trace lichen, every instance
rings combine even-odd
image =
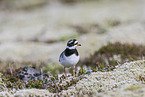
[[[47,97],[54,96],[78,96],[76,97],[80,96],[91,97],[89,96],[96,97],[104,97],[104,96],[108,97],[112,97],[112,96],[116,97],[128,96],[130,97],[138,95],[140,97],[144,97],[145,95],[145,86],[144,82],[145,62],[144,60],[140,60],[138,61],[134,61],[122,64],[123,65],[117,65],[115,69],[113,71],[109,71],[101,72],[102,71],[93,72],[89,74],[83,74],[83,77],[81,79],[77,78],[75,79],[69,78],[69,81],[65,81],[63,77],[64,76],[58,76],[56,75],[52,76],[50,80],[51,80],[50,83],[46,89],[35,89],[32,87],[29,89],[24,88],[22,89],[4,90],[6,91],[0,92],[1,97],[2,96],[20,97],[31,96],[31,97],[38,96],[49,96]]]
[[[139,75],[145,72],[145,67],[144,69],[145,63],[145,61],[133,61],[135,62],[125,63],[121,66],[118,66],[115,70],[107,72],[95,72],[90,75],[86,76],[87,77],[83,79],[78,82],[75,86],[76,87],[70,87],[68,90],[64,91],[63,91],[59,94],[65,96],[69,94],[70,95],[81,96],[85,95],[90,96],[90,95],[94,96],[98,96],[94,94],[107,95],[111,96],[114,91],[117,91],[117,93],[120,89],[122,92],[123,93],[129,91],[133,93],[134,94],[130,89],[132,87],[133,89],[131,90],[141,89],[141,91],[144,87],[145,89],[145,85],[139,80]],[[144,92],[143,94],[142,92],[141,94],[145,96]],[[81,94],[78,93],[81,92]],[[113,95],[115,95],[114,93]],[[126,95],[128,95],[127,93]]]
[[[40,89],[22,89],[24,90],[17,91],[14,95],[14,97],[37,97],[35,96],[40,97],[52,97],[56,94],[52,93],[51,94],[48,90]]]

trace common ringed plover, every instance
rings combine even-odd
[[[64,72],[66,80],[67,80],[67,76],[65,71],[65,67],[73,67],[73,75],[75,79],[75,66],[78,62],[80,58],[79,54],[76,48],[77,46],[81,46],[81,43],[80,45],[76,39],[70,39],[67,43],[66,49],[62,52],[59,58],[59,63],[64,66]]]

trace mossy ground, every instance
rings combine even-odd
[[[20,76],[21,68],[17,69],[16,69],[12,67],[14,63],[9,64],[9,71],[8,69],[6,73],[3,72],[4,76],[2,79],[8,89],[11,90],[16,89],[16,90],[28,88],[27,89],[35,88],[40,89],[47,89],[51,92],[56,93],[60,92],[63,90],[67,90],[68,88],[69,87],[76,84],[79,80],[83,78],[83,77],[80,76],[85,73],[86,73],[86,71],[83,66],[85,65],[92,68],[93,71],[103,71],[103,72],[107,71],[111,71],[116,68],[114,67],[119,64],[122,64],[127,61],[137,60],[142,59],[142,58],[145,54],[145,46],[142,45],[130,44],[125,43],[125,44],[118,42],[114,43],[108,43],[108,45],[104,46],[101,48],[88,58],[84,60],[83,60],[78,64],[82,67],[81,68],[77,74],[79,75],[75,75],[79,78],[75,79],[70,79],[70,81],[68,81],[64,82],[65,77],[63,75],[58,77],[58,75],[55,69],[55,72],[52,72],[53,70],[54,69],[49,66],[47,67],[49,71],[46,71],[46,69],[44,69],[45,72],[49,72],[52,76],[49,79],[47,78],[43,80],[41,78],[39,81],[35,81],[31,80],[26,83],[27,82],[23,82],[23,80],[20,80]],[[139,75],[139,79],[142,81],[144,81],[145,79],[144,75]],[[40,66],[36,66],[38,67],[36,68],[41,67],[42,64],[45,65],[44,63],[40,63]],[[58,66],[58,70],[62,71],[63,69]],[[34,66],[39,65],[37,64],[30,64]],[[49,81],[49,85],[48,83]],[[62,84],[63,83],[65,84]]]
[[[98,97],[105,97],[103,96],[112,97],[110,96],[119,97],[126,96],[130,97],[138,95],[140,97],[144,97],[145,95],[145,79],[144,81],[145,73],[145,61],[143,60],[139,60],[141,61],[136,61],[125,63],[122,65],[118,65],[113,71],[103,72],[93,72],[92,74],[88,75],[84,75],[82,79],[74,80],[76,79],[71,79],[70,81],[66,81],[60,80],[61,77],[55,76],[51,77],[51,85],[49,85],[49,88],[43,89],[33,89],[36,87],[32,87],[32,85],[33,84],[33,86],[37,84],[33,82],[34,83],[29,83],[30,89],[26,88],[21,89],[17,89],[9,90],[9,88],[5,89],[3,89],[3,92],[0,92],[1,97],[2,96],[10,96],[14,97],[27,96],[32,96],[30,97],[37,96],[81,96],[91,97],[89,96]],[[60,83],[56,83],[58,79],[59,79],[59,82]],[[8,83],[4,83],[5,85]]]
[[[92,55],[90,57],[83,60],[81,60],[80,64],[79,62],[79,66],[84,66],[84,65],[88,67],[92,67],[93,71],[104,71],[104,69],[108,71],[113,70],[117,64],[123,64],[123,63],[135,60],[139,60],[144,58],[145,54],[145,46],[141,45],[132,44],[126,43],[114,42],[116,43],[109,43],[105,46],[102,47]]]
[[[56,73],[51,72],[51,68],[49,68],[50,72],[51,75],[47,78],[38,80],[39,81],[29,80],[28,82],[24,82],[24,81],[20,79],[20,72],[22,71],[21,68],[17,69],[15,69],[11,67],[15,63],[9,64],[9,70],[1,75],[1,91],[7,91],[7,92],[11,91],[15,91],[14,93],[16,93],[16,91],[22,90],[35,88],[36,89],[43,89],[47,90],[52,94],[59,96],[68,96],[66,95],[72,96],[70,95],[79,96],[84,96],[82,95],[92,96],[96,93],[105,93],[109,91],[123,87],[125,88],[124,90],[130,91],[134,91],[134,88],[142,89],[141,83],[144,87],[145,77],[145,73],[144,66],[145,62],[141,61],[126,63],[125,62],[142,59],[145,54],[145,46],[141,45],[129,44],[125,43],[125,44],[117,42],[115,43],[108,43],[108,45],[104,46],[101,48],[88,58],[80,62],[80,63],[89,67],[92,67],[93,73],[88,74],[84,74],[86,73],[86,71],[83,66],[81,68],[77,74],[75,79],[70,76],[68,81],[65,81],[65,79],[64,75],[61,75],[61,76]],[[124,87],[124,84],[130,85],[128,87]],[[137,84],[138,86],[134,85]],[[122,66],[120,65],[123,64]]]
[[[46,89],[50,91],[48,92],[54,93],[58,93],[62,91],[62,90],[66,90],[71,86],[75,85],[75,84],[84,77],[81,76],[76,76],[76,78],[75,79],[70,77],[71,76],[68,76],[69,80],[66,81],[64,75],[59,76],[58,74],[49,75],[48,77],[46,76],[47,77],[42,79],[40,78],[37,80],[33,79],[35,80],[30,79],[32,80],[24,81],[24,80],[20,78],[20,73],[22,72],[22,68],[18,68],[20,69],[16,69],[14,72],[10,73],[6,73],[3,75],[1,75],[1,83],[3,88],[5,86],[8,90],[9,91],[15,90],[28,89],[33,89],[31,88],[40,89]],[[79,73],[82,74],[82,72]],[[1,91],[3,91],[2,89]]]

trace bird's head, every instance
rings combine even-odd
[[[67,43],[67,47],[66,48],[72,49],[76,49],[77,46],[81,46],[81,43],[80,45],[76,39],[70,39]]]

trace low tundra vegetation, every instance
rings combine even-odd
[[[38,89],[45,90],[49,91],[50,94],[54,96],[85,96],[83,95],[89,96],[93,96],[97,94],[100,95],[111,95],[109,94],[116,95],[112,92],[116,91],[115,92],[119,93],[119,89],[123,88],[122,92],[129,91],[135,91],[136,89],[140,89],[140,91],[144,91],[145,85],[145,62],[144,60],[138,61],[133,61],[136,60],[142,59],[145,54],[145,46],[141,45],[129,44],[125,43],[125,44],[117,42],[115,43],[109,43],[108,45],[104,46],[101,48],[88,58],[80,61],[79,66],[82,66],[81,67],[79,71],[76,75],[76,76],[75,80],[70,74],[68,77],[69,81],[66,81],[64,75],[61,75],[56,73],[52,75],[47,76],[44,78],[33,79],[26,81],[22,80],[20,75],[23,70],[22,68],[17,69],[13,70],[10,70],[2,74],[0,74],[0,93],[4,92],[7,95],[13,95],[13,94],[21,96],[23,93],[23,91],[32,90],[31,93],[36,91],[32,91]],[[86,71],[84,67],[80,64],[82,64],[92,68],[92,71]],[[27,94],[31,97],[33,93]],[[39,93],[40,92],[39,96],[40,96],[42,91],[37,92]],[[27,73],[24,74],[28,75]],[[16,92],[19,91],[21,92]]]
[[[18,87],[18,82],[12,82],[10,83],[14,85],[9,87],[7,86],[10,84],[6,83],[8,82],[10,82],[10,79],[7,79],[7,81],[7,82],[4,81],[6,79],[5,77],[1,75],[1,87],[3,87],[3,89],[1,89],[0,95],[2,96],[7,95],[17,97],[24,95],[33,97],[34,96],[84,96],[89,97],[91,96],[96,97],[96,95],[99,97],[105,95],[103,96],[112,97],[110,96],[119,97],[126,96],[131,97],[137,95],[141,97],[143,97],[145,96],[144,91],[145,93],[145,61],[143,60],[139,60],[141,61],[134,61],[122,64],[123,65],[118,65],[115,67],[117,68],[112,71],[103,72],[99,71],[97,72],[93,72],[89,75],[87,74],[82,77],[80,76],[78,79],[76,76],[76,79],[69,78],[69,81],[64,81],[64,76],[60,76],[60,77],[57,75],[49,76],[49,80],[45,86],[46,86],[44,90],[42,87],[41,87],[44,81],[41,80],[37,82],[33,81],[25,83],[23,81],[19,83],[24,87],[22,87],[16,88],[16,84]],[[26,85],[22,85],[22,83],[24,84]],[[37,90],[37,94],[36,92]]]
[[[83,67],[84,65],[88,67],[91,67],[93,71],[109,71],[114,69],[116,65],[125,63],[126,62],[138,60],[143,59],[145,55],[145,46],[141,45],[125,43],[116,42],[114,43],[109,43],[105,46],[102,47],[92,55],[90,57],[80,61],[80,63],[78,65]]]

